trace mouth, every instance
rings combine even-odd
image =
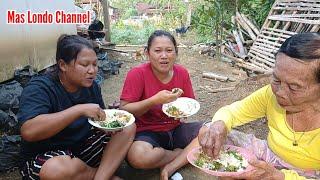
[[[94,77],[89,77],[91,78],[86,78],[87,81],[93,82],[95,79]]]
[[[169,61],[162,61],[161,60],[160,65],[168,65],[169,63]]]

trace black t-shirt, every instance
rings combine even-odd
[[[18,121],[22,124],[26,121],[42,114],[47,114],[59,112],[77,104],[92,103],[99,104],[101,108],[106,109],[102,97],[100,87],[94,82],[92,86],[88,88],[82,88],[78,91],[74,93],[68,93],[61,84],[61,83],[49,75],[42,75],[33,78],[24,89],[21,96],[20,107],[18,114]],[[81,117],[72,123],[60,132],[52,137],[48,139],[36,142],[29,142],[23,141],[22,146],[22,155],[27,158],[34,157],[37,153],[53,150],[70,148],[74,147],[87,137],[92,126],[88,122],[86,117]],[[54,121],[54,119],[48,119],[48,121]]]

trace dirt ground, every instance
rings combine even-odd
[[[196,99],[200,102],[201,106],[200,111],[195,115],[189,118],[189,121],[205,121],[210,120],[215,112],[224,105],[229,104],[246,96],[257,89],[268,83],[268,76],[259,76],[251,78],[247,78],[246,73],[236,67],[232,67],[230,63],[216,60],[208,56],[199,54],[197,49],[187,47],[179,49],[178,63],[186,67],[190,74],[194,91],[196,95]],[[102,85],[102,92],[105,104],[108,104],[119,100],[119,97],[126,74],[126,73],[133,67],[145,61],[137,61],[132,59],[130,54],[128,55],[113,52],[109,52],[109,58],[119,60],[123,62],[123,64],[119,75],[111,76],[104,81]],[[124,179],[158,179],[159,170],[143,171],[135,170],[124,163],[121,167],[118,172]],[[254,133],[257,137],[266,139],[267,128],[263,119],[238,128],[239,130],[250,133]],[[212,178],[189,165],[181,170],[179,170],[186,179],[212,179]],[[202,72],[212,72],[227,76],[236,80],[235,82],[224,82],[208,79],[202,77]],[[4,174],[0,174],[0,179],[10,180],[15,179],[20,179],[19,172],[16,171]],[[211,89],[223,88],[224,87],[235,87],[234,90],[215,93],[210,93]],[[191,45],[181,40],[183,44],[188,46]]]

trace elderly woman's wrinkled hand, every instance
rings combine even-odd
[[[81,106],[80,108],[83,116],[85,116],[93,119],[97,121],[101,121],[105,120],[106,116],[106,115],[103,109],[102,110],[98,104],[89,103],[87,104],[81,104],[77,106]]]
[[[177,94],[175,94],[170,91],[166,90],[161,90],[163,91],[160,91],[152,97],[156,105],[157,104],[163,104],[171,102],[177,99],[180,96]]]
[[[203,132],[200,132],[198,137],[199,139],[199,143],[202,148],[203,151],[208,155],[212,157],[217,158],[219,154],[220,150],[226,139],[227,134],[227,130],[226,126],[223,121],[217,121],[213,123],[208,127],[203,127]]]
[[[284,180],[285,178],[284,173],[274,167],[270,164],[266,163],[268,162],[258,160],[256,159],[251,159],[253,160],[249,160],[249,164],[250,164],[255,168],[252,170],[241,174],[235,179],[241,179],[260,180]]]

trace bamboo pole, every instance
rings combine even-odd
[[[256,40],[256,36],[252,30],[244,21],[239,12],[236,12],[236,19],[237,21],[243,28],[244,29],[247,31],[251,39]]]
[[[282,17],[279,15],[274,15],[269,17],[267,17],[271,20],[281,21],[294,22],[300,23],[311,24],[315,25],[320,24],[320,20],[308,20],[297,18],[290,18]]]
[[[221,81],[229,81],[234,82],[235,80],[235,79],[221,75],[215,73],[209,72],[204,72],[203,74],[202,72],[202,77],[204,78],[215,79]]]
[[[259,61],[264,63],[272,67],[274,66],[274,64],[275,58],[270,58],[267,56],[257,51],[253,50],[249,52],[251,53],[249,54],[254,54],[255,56]]]
[[[270,57],[274,59],[275,57],[275,53],[266,51],[262,49],[255,47],[250,48],[255,51]]]
[[[243,19],[254,32],[258,35],[259,34],[259,30],[258,29],[245,15],[240,13],[240,14]]]
[[[291,35],[287,35],[283,33],[277,33],[269,31],[263,30],[262,29],[260,36],[262,34],[266,34],[278,36],[283,38],[286,39],[290,37],[291,37]]]
[[[303,6],[306,7],[316,8],[320,8],[320,4],[315,3],[318,2],[320,1],[316,0],[314,2],[314,3],[300,3],[302,2],[293,3],[292,1],[287,3],[279,2],[278,5],[283,6],[299,7]],[[310,1],[312,2],[311,0],[307,0],[310,2]]]
[[[270,70],[268,70],[258,67],[246,62],[243,60],[239,58],[234,57],[223,53],[221,54],[226,57],[227,58],[228,58],[233,61],[236,62],[236,65],[255,72],[264,73],[268,72]]]
[[[278,42],[279,40],[283,42],[288,38],[283,38],[280,36],[276,37],[272,37],[264,35],[265,34],[261,34],[258,36],[266,40],[269,40],[277,42]]]
[[[303,11],[308,11],[311,9],[308,7],[276,7],[272,9],[277,10],[289,10],[294,11],[292,10]],[[320,8],[312,8],[312,11],[316,12],[320,12]]]
[[[289,31],[279,29],[271,28],[266,28],[265,30],[271,31],[275,32],[282,33],[290,35],[294,35],[297,34],[297,33]]]
[[[279,47],[278,49],[277,47],[266,44],[265,43],[255,42],[254,45],[257,45],[261,47],[272,49],[274,51],[278,51]]]
[[[206,90],[210,93],[215,93],[222,92],[231,91],[235,89],[235,87],[234,86],[230,87],[225,87],[213,89],[211,87],[207,87],[199,86],[199,88]]]
[[[313,25],[313,29],[312,27],[311,32],[318,32],[320,28],[320,26],[319,25],[315,25],[314,27]]]
[[[281,44],[275,42],[271,42],[263,39],[257,39],[256,43],[257,42],[259,42],[268,44],[272,46],[276,46],[277,48],[281,47]]]

